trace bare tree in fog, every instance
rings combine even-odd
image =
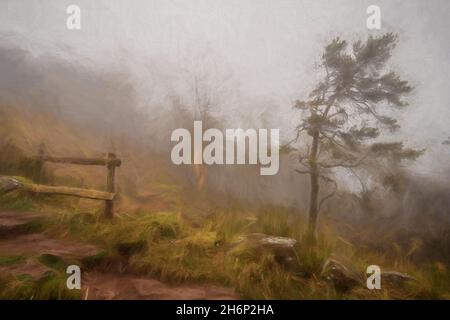
[[[296,172],[310,175],[309,232],[314,234],[321,206],[336,193],[337,183],[330,175],[335,168],[353,169],[359,167],[368,160],[383,159],[390,159],[388,163],[398,163],[406,159],[414,160],[424,152],[405,148],[402,142],[377,143],[368,143],[379,136],[383,131],[392,132],[400,128],[396,119],[387,115],[387,111],[394,109],[404,109],[408,104],[402,99],[413,90],[407,81],[403,81],[395,72],[388,70],[387,65],[397,41],[396,35],[389,33],[378,37],[369,37],[365,42],[357,41],[350,48],[347,42],[338,38],[325,47],[320,66],[324,72],[324,76],[313,89],[306,101],[297,101],[295,105],[305,116],[296,129],[297,135],[294,141],[298,140],[302,132],[306,132],[310,139],[310,143],[305,154],[300,154],[299,161],[302,166]],[[320,182],[331,185],[331,192],[320,198]]]
[[[190,99],[188,101],[186,107],[190,110],[195,121],[202,121],[203,129],[213,128],[218,126],[220,122],[217,112],[222,108],[226,107],[226,101],[230,98],[233,84],[231,80],[231,74],[224,70],[224,66],[220,64],[213,51],[208,48],[192,56],[187,58],[183,69],[183,73]],[[197,189],[201,190],[206,182],[208,169],[204,164],[194,164],[193,166],[196,182]],[[201,153],[195,157],[203,157]]]

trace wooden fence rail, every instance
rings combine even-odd
[[[60,186],[51,186],[36,184],[30,182],[13,176],[0,176],[0,194],[6,193],[13,190],[20,189],[36,193],[52,194],[56,194],[80,197],[85,198],[97,200],[114,200],[116,194],[103,191],[70,187]]]
[[[74,164],[79,165],[87,165],[106,166],[111,165],[109,164],[116,166],[120,166],[121,162],[119,159],[97,158],[80,158],[64,157],[38,156],[37,158],[45,162],[62,163]]]
[[[108,153],[106,158],[87,158],[65,157],[56,157],[48,156],[45,151],[45,146],[41,145],[39,149],[39,155],[35,158],[42,163],[46,162],[70,164],[81,165],[89,165],[104,166],[107,168],[106,189],[105,191],[77,188],[62,186],[49,186],[38,184],[24,184],[23,188],[37,193],[58,194],[67,195],[90,199],[103,200],[105,201],[104,215],[108,218],[113,218],[114,214],[114,200],[116,196],[115,189],[115,173],[116,167],[121,167],[121,160],[117,158],[114,153]]]

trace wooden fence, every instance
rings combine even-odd
[[[39,184],[30,184],[26,187],[31,191],[39,193],[58,194],[105,201],[104,215],[108,218],[113,218],[114,214],[114,201],[116,197],[115,186],[115,175],[116,167],[121,167],[121,160],[117,158],[114,153],[108,153],[106,158],[87,158],[65,157],[53,157],[46,154],[46,150],[44,145],[40,145],[37,161],[41,162],[41,167],[46,162],[69,164],[82,165],[104,166],[107,168],[106,189],[105,191],[61,186],[50,186]]]

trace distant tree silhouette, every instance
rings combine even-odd
[[[443,142],[441,143],[444,145],[450,145],[450,137],[448,137],[447,140],[446,140]]]

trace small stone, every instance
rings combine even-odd
[[[395,286],[401,286],[411,281],[416,281],[416,279],[410,275],[406,273],[403,273],[395,271],[387,271],[381,273],[381,278],[382,284],[385,283]]]
[[[361,280],[355,273],[351,272],[348,268],[338,261],[333,259],[328,259],[324,264],[321,273],[322,278],[326,279],[327,281],[332,282],[336,290],[343,291],[347,291],[357,286],[361,285]]]
[[[19,189],[22,185],[19,181],[11,177],[1,176],[0,177],[0,195],[14,190]]]

